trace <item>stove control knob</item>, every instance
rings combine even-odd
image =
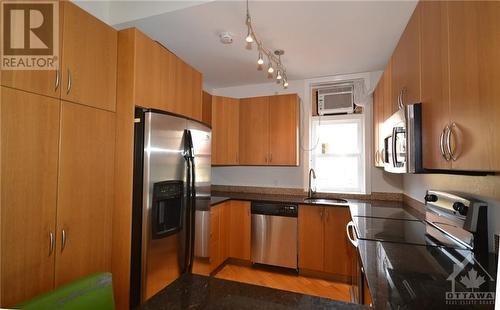
[[[467,213],[467,209],[468,209],[463,203],[459,202],[455,202],[453,205],[453,209],[457,211],[458,211],[459,214],[465,216]]]
[[[426,194],[424,199],[425,199],[426,202],[435,202],[439,199],[438,198],[436,195],[432,194]]]

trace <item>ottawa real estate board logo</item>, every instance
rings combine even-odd
[[[54,70],[58,68],[59,52],[59,5],[58,1],[6,1],[1,1],[1,70]]]
[[[467,257],[461,262],[454,263],[453,271],[446,280],[451,281],[451,291],[446,292],[446,305],[493,305],[495,302],[495,292],[489,289],[495,280],[481,265],[472,255]],[[463,289],[459,289],[460,285]]]

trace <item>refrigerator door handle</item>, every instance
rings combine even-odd
[[[187,165],[187,198],[186,205],[187,227],[186,231],[187,231],[186,245],[185,256],[185,263],[184,267],[187,272],[191,272],[194,254],[194,237],[195,205],[196,192],[195,191],[195,182],[194,155],[192,136],[190,130],[185,130],[185,134],[184,157],[186,161]]]

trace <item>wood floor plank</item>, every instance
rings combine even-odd
[[[245,266],[228,264],[215,275],[216,278],[269,287],[288,291],[310,295],[348,302],[351,300],[349,291],[350,285],[326,280],[306,277],[298,275],[283,273]]]

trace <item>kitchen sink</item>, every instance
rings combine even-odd
[[[349,202],[348,201],[344,199],[334,198],[305,198],[304,201],[305,203],[316,204],[336,205],[341,204],[346,204]]]

